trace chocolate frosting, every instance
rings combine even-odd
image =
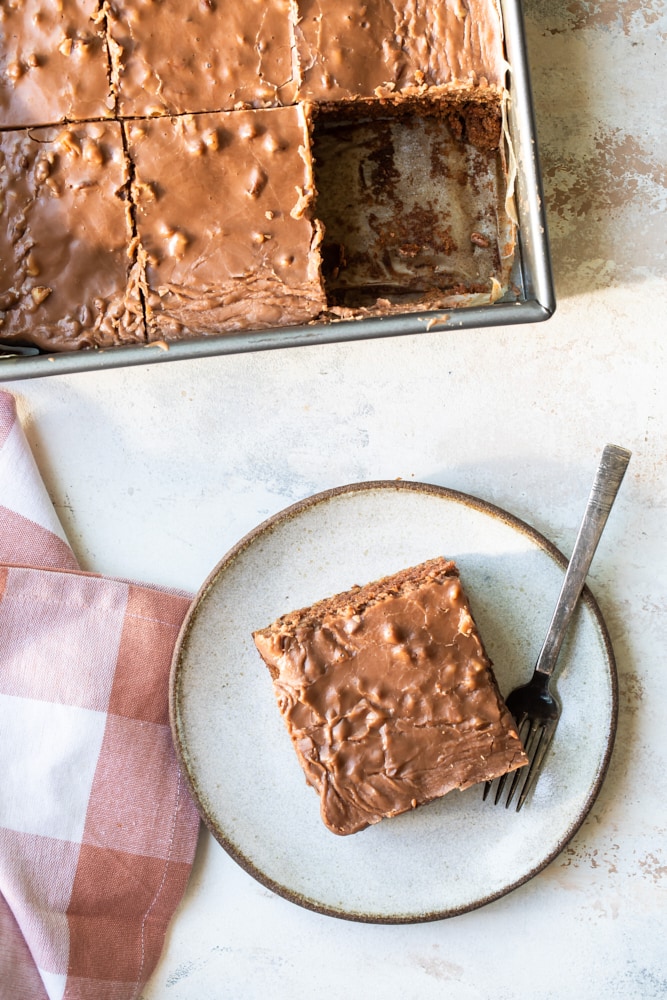
[[[211,0],[109,0],[108,21],[113,85],[118,98],[118,111],[123,117],[228,110],[242,104],[251,107],[268,107],[293,103],[295,96],[292,65],[292,47],[288,0],[244,0],[240,4]]]
[[[434,3],[429,0],[369,0],[361,4],[347,0],[330,4],[320,0],[297,0],[298,18],[295,29],[300,77],[298,96],[303,99],[324,102],[427,94],[445,90],[483,88],[502,89],[507,66],[503,56],[501,18],[496,0],[452,0]]]
[[[0,227],[0,340],[22,339],[29,330],[31,342],[48,351],[144,340],[144,328],[137,267],[127,200],[128,173],[119,123],[99,122],[27,131],[0,132],[0,165],[5,182],[1,198],[6,226]]]
[[[104,23],[97,18],[98,0],[60,0],[56,3],[45,0],[9,0],[0,4],[0,126],[11,127],[54,124],[66,120],[79,120],[110,116],[115,108],[110,89]]]
[[[238,329],[267,327],[310,321],[326,306],[319,276],[319,229],[310,219],[313,185],[305,110],[298,107],[146,120],[128,124],[128,149],[134,165],[133,193],[138,241],[146,256],[147,312],[150,338],[160,339]]]
[[[253,635],[258,649],[270,669],[279,707],[308,782],[319,792],[323,822],[336,834],[352,834],[386,817],[395,816],[453,790],[491,779],[527,763],[514,721],[503,702],[453,563],[434,559],[407,572],[349,592],[290,615]]]

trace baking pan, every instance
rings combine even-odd
[[[246,352],[415,334],[436,335],[438,331],[489,327],[541,322],[550,318],[556,308],[550,257],[522,11],[519,0],[503,0],[502,5],[507,56],[510,66],[507,115],[509,145],[516,164],[514,195],[518,224],[517,243],[509,286],[511,290],[493,304],[465,306],[450,310],[423,311],[360,319],[346,319],[303,326],[241,332],[168,343],[156,343],[40,355],[27,349],[9,356],[0,356],[0,382],[57,374],[64,374]]]

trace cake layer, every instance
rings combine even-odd
[[[294,0],[296,44],[300,79],[298,93],[300,99],[326,103],[330,102],[366,100],[378,97],[392,99],[427,98],[460,91],[463,96],[473,90],[488,92],[489,99],[494,100],[503,91],[506,66],[503,51],[501,14],[496,0],[447,0],[435,3],[430,0],[342,0],[333,4],[320,0]]]
[[[323,310],[325,302],[319,274],[319,228],[311,219],[313,184],[306,115],[302,107],[144,120],[127,124],[128,148],[133,166],[132,198],[136,207],[137,236],[146,255],[147,311],[150,338],[163,339],[308,322]]]
[[[24,131],[0,131],[0,162],[2,178],[0,241],[0,340],[30,342],[45,350],[71,350],[87,346],[104,346],[146,339],[128,200],[129,175],[124,154],[120,123],[99,122]]]
[[[58,4],[45,0],[10,0],[0,5],[0,126],[14,128],[29,126],[55,124],[67,120],[96,118],[110,116],[115,108],[110,86],[104,24],[97,14],[99,5],[98,0],[59,0]]]
[[[514,721],[502,699],[453,562],[436,559],[363,587],[358,587],[285,616],[252,637],[271,673],[278,704],[306,778],[319,794],[322,819],[334,833],[346,835],[430,801],[454,789],[493,779],[527,763]]]
[[[107,12],[113,83],[118,99],[118,112],[122,117],[227,110],[240,105],[267,107],[294,103],[295,85],[292,79],[292,50],[288,0],[245,0],[241,3],[217,0],[109,0]]]

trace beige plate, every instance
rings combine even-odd
[[[329,491],[296,504],[257,527],[224,557],[199,592],[177,643],[171,679],[171,718],[177,749],[203,819],[222,846],[252,875],[280,894],[308,908],[349,919],[398,923],[435,919],[470,910],[507,893],[538,873],[559,853],[586,817],[604,778],[615,734],[617,701],[615,665],[607,631],[594,599],[586,589],[562,654],[556,681],[564,710],[544,771],[532,797],[520,814],[482,802],[480,786],[451,794],[429,805],[343,838],[331,834],[320,821],[318,796],[307,786],[276,705],[270,677],[254,646],[250,633],[290,610],[440,554],[456,559],[503,693],[529,677],[559,593],[565,559],[536,531],[504,512],[472,497],[426,484],[372,481]]]

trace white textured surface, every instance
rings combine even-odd
[[[509,1000],[529,996],[538,1000],[647,1000],[667,995],[667,775],[665,649],[667,645],[667,277],[665,235],[667,128],[666,48],[667,14],[663,0],[525,1],[529,41],[559,303],[557,316],[545,326],[444,334],[187,363],[14,384],[42,473],[80,558],[89,569],[196,589],[222,554],[247,530],[288,503],[330,486],[370,478],[414,478],[462,489],[494,502],[532,523],[568,553],[601,448],[609,440],[634,450],[630,469],[595,560],[590,581],[612,633],[619,668],[621,701],[618,737],[610,773],[591,815],[568,849],[532,882],[482,910],[439,923],[388,927],[354,924],[313,914],[271,894],[242,871],[205,835],[186,899],[174,922],[163,959],[144,1000],[328,998],[336,995],[387,1000]]]

